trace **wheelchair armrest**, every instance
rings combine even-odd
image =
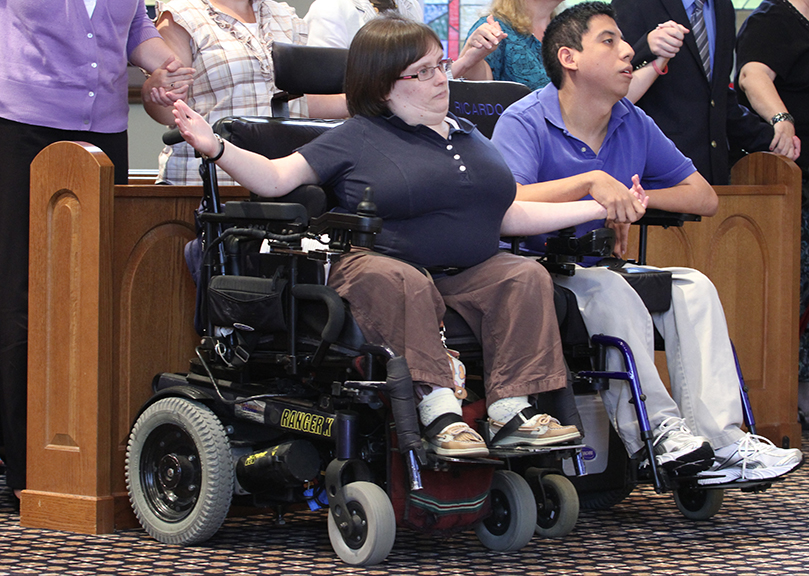
[[[281,221],[296,222],[305,224],[308,219],[308,214],[306,209],[302,204],[281,202],[262,202],[240,201],[231,201],[225,203],[224,215],[227,217],[252,220],[265,221],[269,220],[276,221]]]
[[[574,275],[575,271],[574,263],[583,261],[585,257],[595,257],[604,258],[612,255],[615,242],[615,233],[613,229],[603,228],[594,229],[579,237],[575,237],[575,228],[568,228],[559,231],[560,236],[547,237],[545,255],[541,262],[550,272],[568,276]]]
[[[199,213],[200,222],[236,223],[292,222],[305,225],[308,220],[308,215],[305,207],[300,204],[291,203],[267,202],[232,201],[226,203],[222,213]]]
[[[685,222],[692,221],[696,222],[701,221],[701,216],[694,214],[672,212],[656,209],[647,209],[645,215],[640,219],[634,223],[635,225],[648,226],[661,226],[665,228],[672,226],[681,227]]]

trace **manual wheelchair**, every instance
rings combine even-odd
[[[517,551],[536,533],[558,537],[571,531],[579,514],[576,491],[561,471],[562,459],[573,459],[575,469],[581,469],[578,445],[490,450],[490,458],[470,459],[441,457],[425,450],[420,433],[411,378],[404,358],[385,346],[366,342],[342,299],[325,283],[326,267],[354,246],[370,248],[381,225],[369,192],[354,214],[328,212],[329,197],[316,187],[303,187],[276,202],[230,202],[220,206],[214,165],[202,161],[204,196],[200,212],[200,243],[189,246],[190,261],[203,263],[196,271],[200,344],[186,374],[164,373],[154,377],[152,398],[142,407],[131,430],[127,449],[126,478],[131,503],[141,524],[156,540],[189,545],[207,540],[219,529],[233,501],[276,509],[278,516],[297,507],[328,507],[328,534],[336,554],[349,564],[369,565],[384,561],[393,546],[397,524],[439,534],[473,526],[483,545],[495,551]],[[275,158],[334,125],[327,122],[236,118],[218,122],[216,131],[236,144]],[[458,351],[468,371],[467,384],[472,391],[482,372],[482,356],[472,333],[458,315],[445,317],[447,346]],[[470,423],[483,417],[482,400],[467,409]],[[455,497],[430,491],[449,486]]]
[[[569,310],[573,310],[562,324],[562,337],[566,360],[573,371],[577,405],[585,433],[582,456],[586,464],[587,475],[581,475],[568,465],[563,467],[576,487],[581,507],[587,509],[608,509],[624,500],[638,485],[651,484],[657,493],[672,493],[677,507],[686,518],[693,520],[705,520],[714,516],[722,507],[725,489],[739,489],[745,492],[763,492],[784,478],[703,485],[699,484],[697,476],[668,472],[648,455],[653,453],[653,437],[641,384],[638,378],[631,349],[620,339],[601,334],[590,337],[581,317],[576,310],[575,296],[570,295]],[[650,210],[638,223],[640,227],[638,260],[625,262],[607,258],[599,264],[611,266],[624,277],[636,291],[650,313],[667,311],[671,303],[671,273],[665,270],[639,269],[634,264],[646,265],[646,234],[648,226],[681,226],[687,221],[699,221],[699,216]],[[630,458],[621,440],[614,428],[598,395],[600,391],[608,389],[611,379],[625,381],[629,388],[644,448]],[[575,268],[573,263],[599,251],[581,243],[582,239],[573,237],[571,229],[558,238],[549,238],[547,254],[541,258],[551,272],[561,275],[573,275]],[[756,424],[740,365],[734,348],[735,369],[738,380],[743,423],[751,434],[756,434]],[[606,351],[609,347],[616,349],[623,360],[623,370],[606,371]],[[664,350],[666,345],[655,328],[655,350]]]

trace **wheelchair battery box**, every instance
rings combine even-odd
[[[649,312],[664,312],[670,308],[671,302],[672,272],[665,270],[658,270],[641,267],[635,267],[630,263],[620,267],[616,266],[609,266],[609,268],[623,277],[638,294]]]
[[[215,326],[230,327],[248,331],[271,332],[286,330],[282,298],[286,280],[278,277],[272,278],[221,275],[211,278],[208,289],[208,315]]]

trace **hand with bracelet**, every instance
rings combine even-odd
[[[800,155],[800,140],[796,135],[794,121],[789,113],[774,84],[776,73],[768,66],[760,62],[750,61],[741,67],[737,83],[739,89],[743,91],[755,111],[772,125],[774,130],[774,136],[769,147],[770,152],[784,155],[793,160],[797,160]]]
[[[689,32],[689,29],[671,20],[660,24],[647,35],[647,42],[652,53],[659,58],[671,59],[678,53],[683,44],[685,35]]]
[[[795,161],[800,155],[800,139],[796,136],[793,116],[787,112],[781,112],[776,114],[770,119],[770,123],[773,127],[774,131],[774,138],[770,145],[770,151],[779,154],[785,155]]]
[[[678,53],[689,30],[683,26],[673,21],[668,21],[658,25],[655,29],[648,33],[647,40],[650,50],[656,58],[650,63],[645,63],[634,71],[633,78],[627,97],[631,102],[636,103],[656,80],[658,76],[665,75],[668,71],[668,61]]]

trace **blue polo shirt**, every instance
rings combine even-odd
[[[375,250],[426,267],[471,267],[497,254],[502,218],[515,198],[516,186],[511,172],[497,149],[468,122],[450,115],[450,132],[448,140],[424,125],[410,126],[396,116],[370,117],[356,116],[323,134],[298,150],[318,175],[322,184],[334,190],[341,210],[354,213],[366,187],[372,188],[379,215],[383,220],[383,231],[376,237]]]
[[[678,184],[696,171],[691,161],[683,155],[646,114],[625,98],[614,105],[604,141],[597,154],[586,144],[568,132],[562,119],[557,88],[550,84],[543,89],[532,93],[508,108],[497,122],[492,139],[520,184],[530,184],[560,179],[594,170],[603,170],[630,188],[632,175],[638,174],[645,189],[667,188]],[[544,252],[545,235],[529,238],[525,247],[537,252]],[[596,220],[577,226],[577,236],[603,225],[605,220]]]

